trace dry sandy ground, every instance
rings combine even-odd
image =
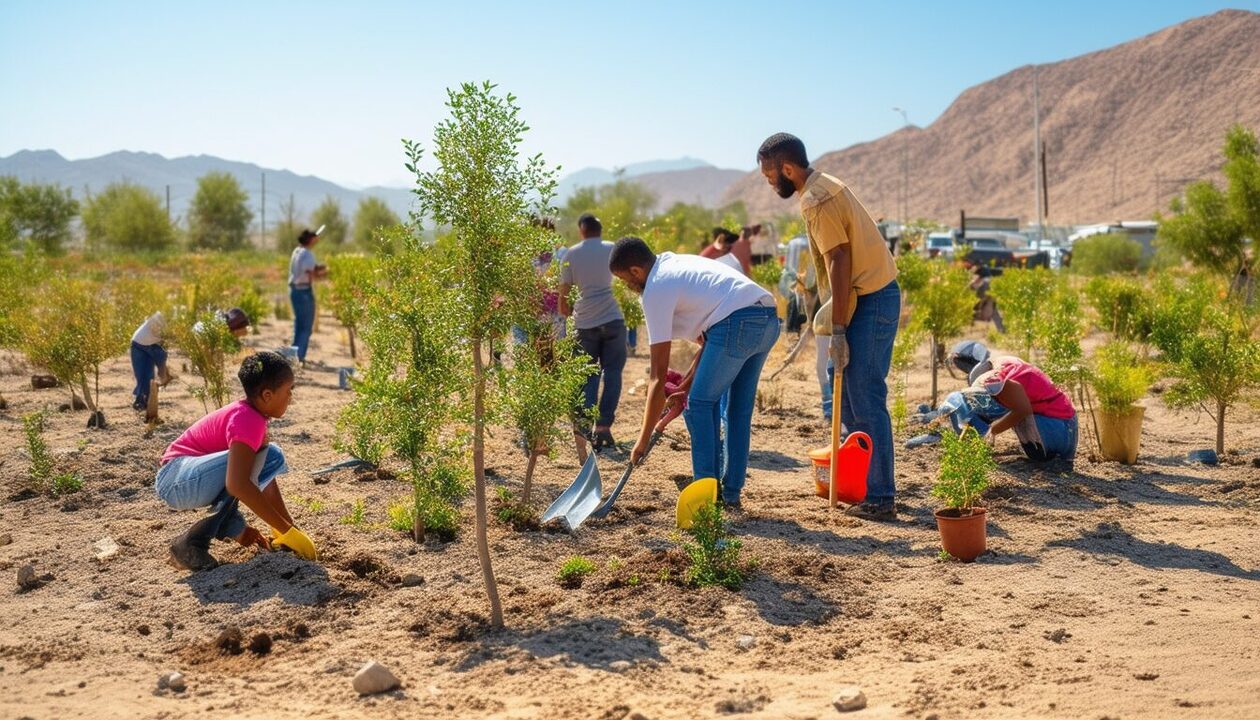
[[[784,408],[756,416],[745,514],[733,526],[759,567],[742,591],[696,590],[678,585],[673,523],[674,479],[690,470],[684,444],[662,445],[632,481],[614,514],[570,534],[492,529],[492,544],[509,630],[488,635],[480,624],[486,607],[469,530],[455,543],[420,545],[381,527],[388,502],[407,493],[400,481],[342,470],[320,485],[308,472],[339,459],[328,442],[337,410],[347,399],[332,369],[304,372],[291,413],[272,429],[294,472],[279,480],[294,513],[326,554],[320,564],[223,545],[214,550],[231,564],[192,576],[165,565],[165,545],[194,515],[165,509],[150,489],[162,448],[202,412],[182,379],[161,399],[164,422],[150,438],[128,408],[129,370],[124,360],[111,364],[105,380],[109,429],[86,431],[86,413],[53,413],[48,440],[62,466],[84,474],[86,490],[63,500],[26,496],[20,414],[65,401],[62,390],[31,391],[24,368],[0,378],[10,408],[0,415],[0,533],[13,541],[0,548],[0,718],[41,718],[691,718],[738,714],[752,718],[829,718],[836,689],[857,684],[870,701],[857,718],[1260,718],[1260,470],[1253,469],[1260,439],[1249,410],[1234,415],[1227,441],[1236,450],[1221,467],[1188,467],[1182,460],[1187,450],[1210,445],[1214,429],[1205,417],[1173,415],[1151,398],[1141,462],[1133,468],[1092,461],[1087,442],[1073,474],[1053,474],[1024,463],[1006,444],[989,504],[991,552],[970,566],[940,559],[929,490],[938,450],[897,450],[900,520],[890,524],[865,523],[831,513],[811,493],[805,452],[827,442],[809,362],[783,373]],[[369,658],[381,661],[403,680],[401,691],[359,698],[350,677]],[[526,463],[502,429],[491,442],[495,482],[518,485]],[[552,499],[578,470],[571,450],[541,465],[541,499]],[[602,568],[579,589],[563,589],[554,579],[560,562],[577,553],[597,560]],[[221,652],[214,639],[230,625],[273,640],[268,654]],[[312,354],[333,367],[350,363],[333,323],[326,317]],[[641,396],[626,396],[616,436],[630,440],[642,406]],[[17,592],[14,573],[27,562],[49,579],[35,590]],[[158,674],[175,669],[187,675],[186,692],[157,691]],[[275,348],[289,328],[274,322],[248,343]],[[92,545],[107,535],[122,545],[118,557],[98,563]],[[366,502],[368,527],[340,522],[355,500]],[[929,376],[922,370],[912,377],[911,403],[925,399]],[[601,460],[607,488],[623,466],[612,457]],[[645,372],[642,359],[634,359],[627,388]],[[424,578],[419,586],[401,586],[407,573]],[[736,645],[741,634],[756,638],[751,648]]]

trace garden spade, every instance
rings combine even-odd
[[[580,472],[574,481],[548,508],[541,518],[543,524],[557,518],[563,518],[569,530],[576,530],[587,517],[599,506],[602,493],[602,487],[596,459],[596,455],[593,451],[588,456]]]
[[[718,484],[716,478],[702,478],[688,484],[681,492],[677,502],[676,511],[676,520],[678,529],[689,529],[693,524],[697,514],[704,506],[717,503],[717,496]]]
[[[594,517],[603,518],[608,514],[627,482],[634,468],[644,462],[662,436],[665,428],[671,421],[679,416],[684,408],[685,403],[682,397],[671,397],[665,410],[655,426],[645,451],[637,464],[632,462],[628,464],[619,481],[606,499],[590,514]]]

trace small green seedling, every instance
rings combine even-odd
[[[362,526],[366,523],[365,516],[365,505],[363,500],[359,499],[354,502],[348,514],[342,517],[340,523],[355,526]]]
[[[28,474],[29,478],[36,489],[42,491],[52,476],[54,468],[53,460],[42,435],[45,419],[43,412],[29,414],[23,417],[23,426],[27,444],[27,448],[31,463]]]
[[[580,556],[574,556],[566,560],[559,570],[558,579],[561,585],[568,588],[577,588],[581,586],[585,577],[595,571],[597,567],[593,561]]]
[[[77,473],[63,472],[55,475],[52,480],[50,492],[53,497],[59,497],[78,492],[82,489],[83,481],[81,477]]]
[[[731,535],[720,506],[715,504],[708,504],[697,512],[692,526],[685,532],[691,539],[683,548],[691,562],[686,574],[689,582],[700,587],[715,585],[734,590],[739,588],[744,580],[745,565],[740,558],[742,543]]]

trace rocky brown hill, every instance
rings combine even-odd
[[[1225,130],[1238,121],[1260,132],[1260,13],[1229,10],[1189,21],[1115,47],[1037,68],[1049,188],[1049,225],[1148,218],[1170,200],[1189,179],[1218,178]],[[926,128],[907,128],[879,139],[814,158],[814,165],[847,181],[875,216],[897,217],[903,146],[908,153],[910,172],[909,215],[956,223],[960,208],[973,215],[1020,216],[1024,222],[1035,222],[1032,110],[1033,66],[1026,66],[964,91],[936,121]],[[757,171],[739,180],[727,191],[724,201],[743,200],[753,217],[769,217],[796,211],[795,201],[780,201]]]

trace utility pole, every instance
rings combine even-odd
[[[265,247],[266,219],[266,177],[265,172],[261,172],[261,211],[260,234],[260,247]]]
[[[168,224],[171,220],[170,201],[170,186],[168,183],[165,187],[166,209],[167,214],[168,218]]]
[[[1035,64],[1033,70],[1034,137],[1034,170],[1037,213],[1037,239],[1036,248],[1040,250],[1042,243],[1044,214],[1042,184],[1042,172],[1040,166],[1043,161],[1041,148],[1039,100],[1039,89],[1038,70]]]
[[[901,194],[902,200],[900,212],[903,231],[909,221],[908,202],[909,188],[908,133],[903,133],[902,152],[902,173]],[[908,130],[910,125],[906,111],[900,107],[894,107],[893,111],[901,114],[903,121],[903,129]]]

